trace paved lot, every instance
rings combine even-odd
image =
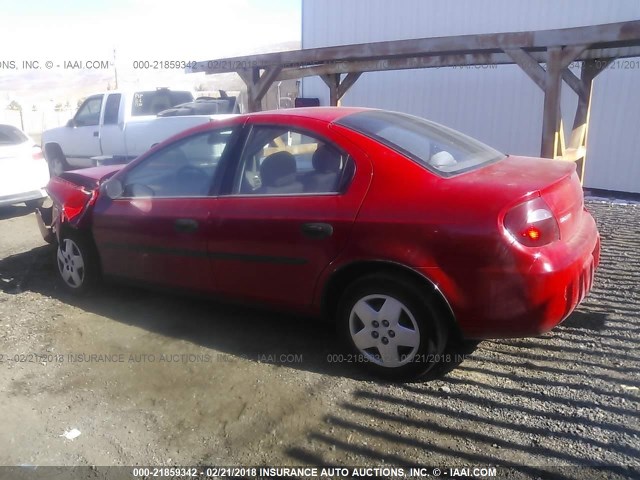
[[[0,411],[3,417],[0,432],[0,465],[134,465],[138,464],[293,465],[503,465],[532,478],[543,477],[557,465],[617,466],[618,478],[640,475],[640,354],[638,350],[640,327],[640,206],[589,202],[603,237],[603,259],[592,294],[562,326],[539,338],[486,342],[457,369],[442,379],[425,383],[385,384],[362,377],[353,366],[329,362],[335,352],[333,332],[324,325],[310,320],[110,285],[81,300],[67,295],[56,284],[52,250],[40,240],[33,214],[19,207],[0,210]],[[600,472],[577,472],[566,469],[554,470],[563,478],[599,478]],[[76,427],[82,434],[71,442],[60,435]]]

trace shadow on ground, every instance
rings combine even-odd
[[[53,298],[95,314],[170,337],[182,339],[222,352],[265,363],[284,364],[294,368],[357,379],[365,378],[357,368],[347,365],[328,362],[326,358],[338,352],[337,340],[333,326],[316,319],[219,302],[203,298],[178,295],[110,283],[103,283],[86,296],[78,297],[66,292],[59,283],[55,269],[54,247],[45,245],[26,252],[8,257],[0,260],[0,289],[6,293],[15,294],[28,290]],[[296,355],[303,361],[291,361],[286,360]]]
[[[34,211],[34,208],[29,208],[23,205],[12,206],[0,207],[0,220],[5,220],[9,219],[28,215]]]

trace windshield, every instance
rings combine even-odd
[[[141,91],[134,94],[133,99],[132,116],[155,115],[164,110],[166,110],[180,104],[193,101],[193,95],[187,91],[173,91],[165,89],[161,89],[153,91]]]
[[[337,123],[375,139],[442,176],[449,176],[476,168],[484,164],[504,158],[504,154],[472,138],[454,130],[431,121],[401,113],[381,111],[366,111],[349,115],[341,119]]]
[[[20,144],[28,140],[25,134],[24,134],[18,129],[12,126],[8,125],[0,125],[0,145],[15,145]]]

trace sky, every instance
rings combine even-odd
[[[300,41],[301,29],[300,0],[132,0],[91,1],[73,0],[54,2],[47,0],[0,0],[0,46],[0,62],[13,60],[19,62],[37,60],[41,63],[51,59],[57,66],[61,61],[113,60],[115,48],[118,67],[124,70],[131,68],[133,60],[174,60],[183,61],[206,60],[235,55],[249,54],[270,45]]]

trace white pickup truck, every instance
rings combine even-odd
[[[157,114],[182,104],[195,103],[192,93],[188,91],[178,91],[161,88],[154,90],[129,92],[113,91],[89,96],[81,105],[73,118],[64,126],[44,131],[42,135],[42,147],[52,175],[57,175],[66,170],[95,166],[102,159],[111,159],[118,163],[124,163],[143,153],[154,145],[186,129],[212,120],[213,115],[182,115],[158,116]]]

